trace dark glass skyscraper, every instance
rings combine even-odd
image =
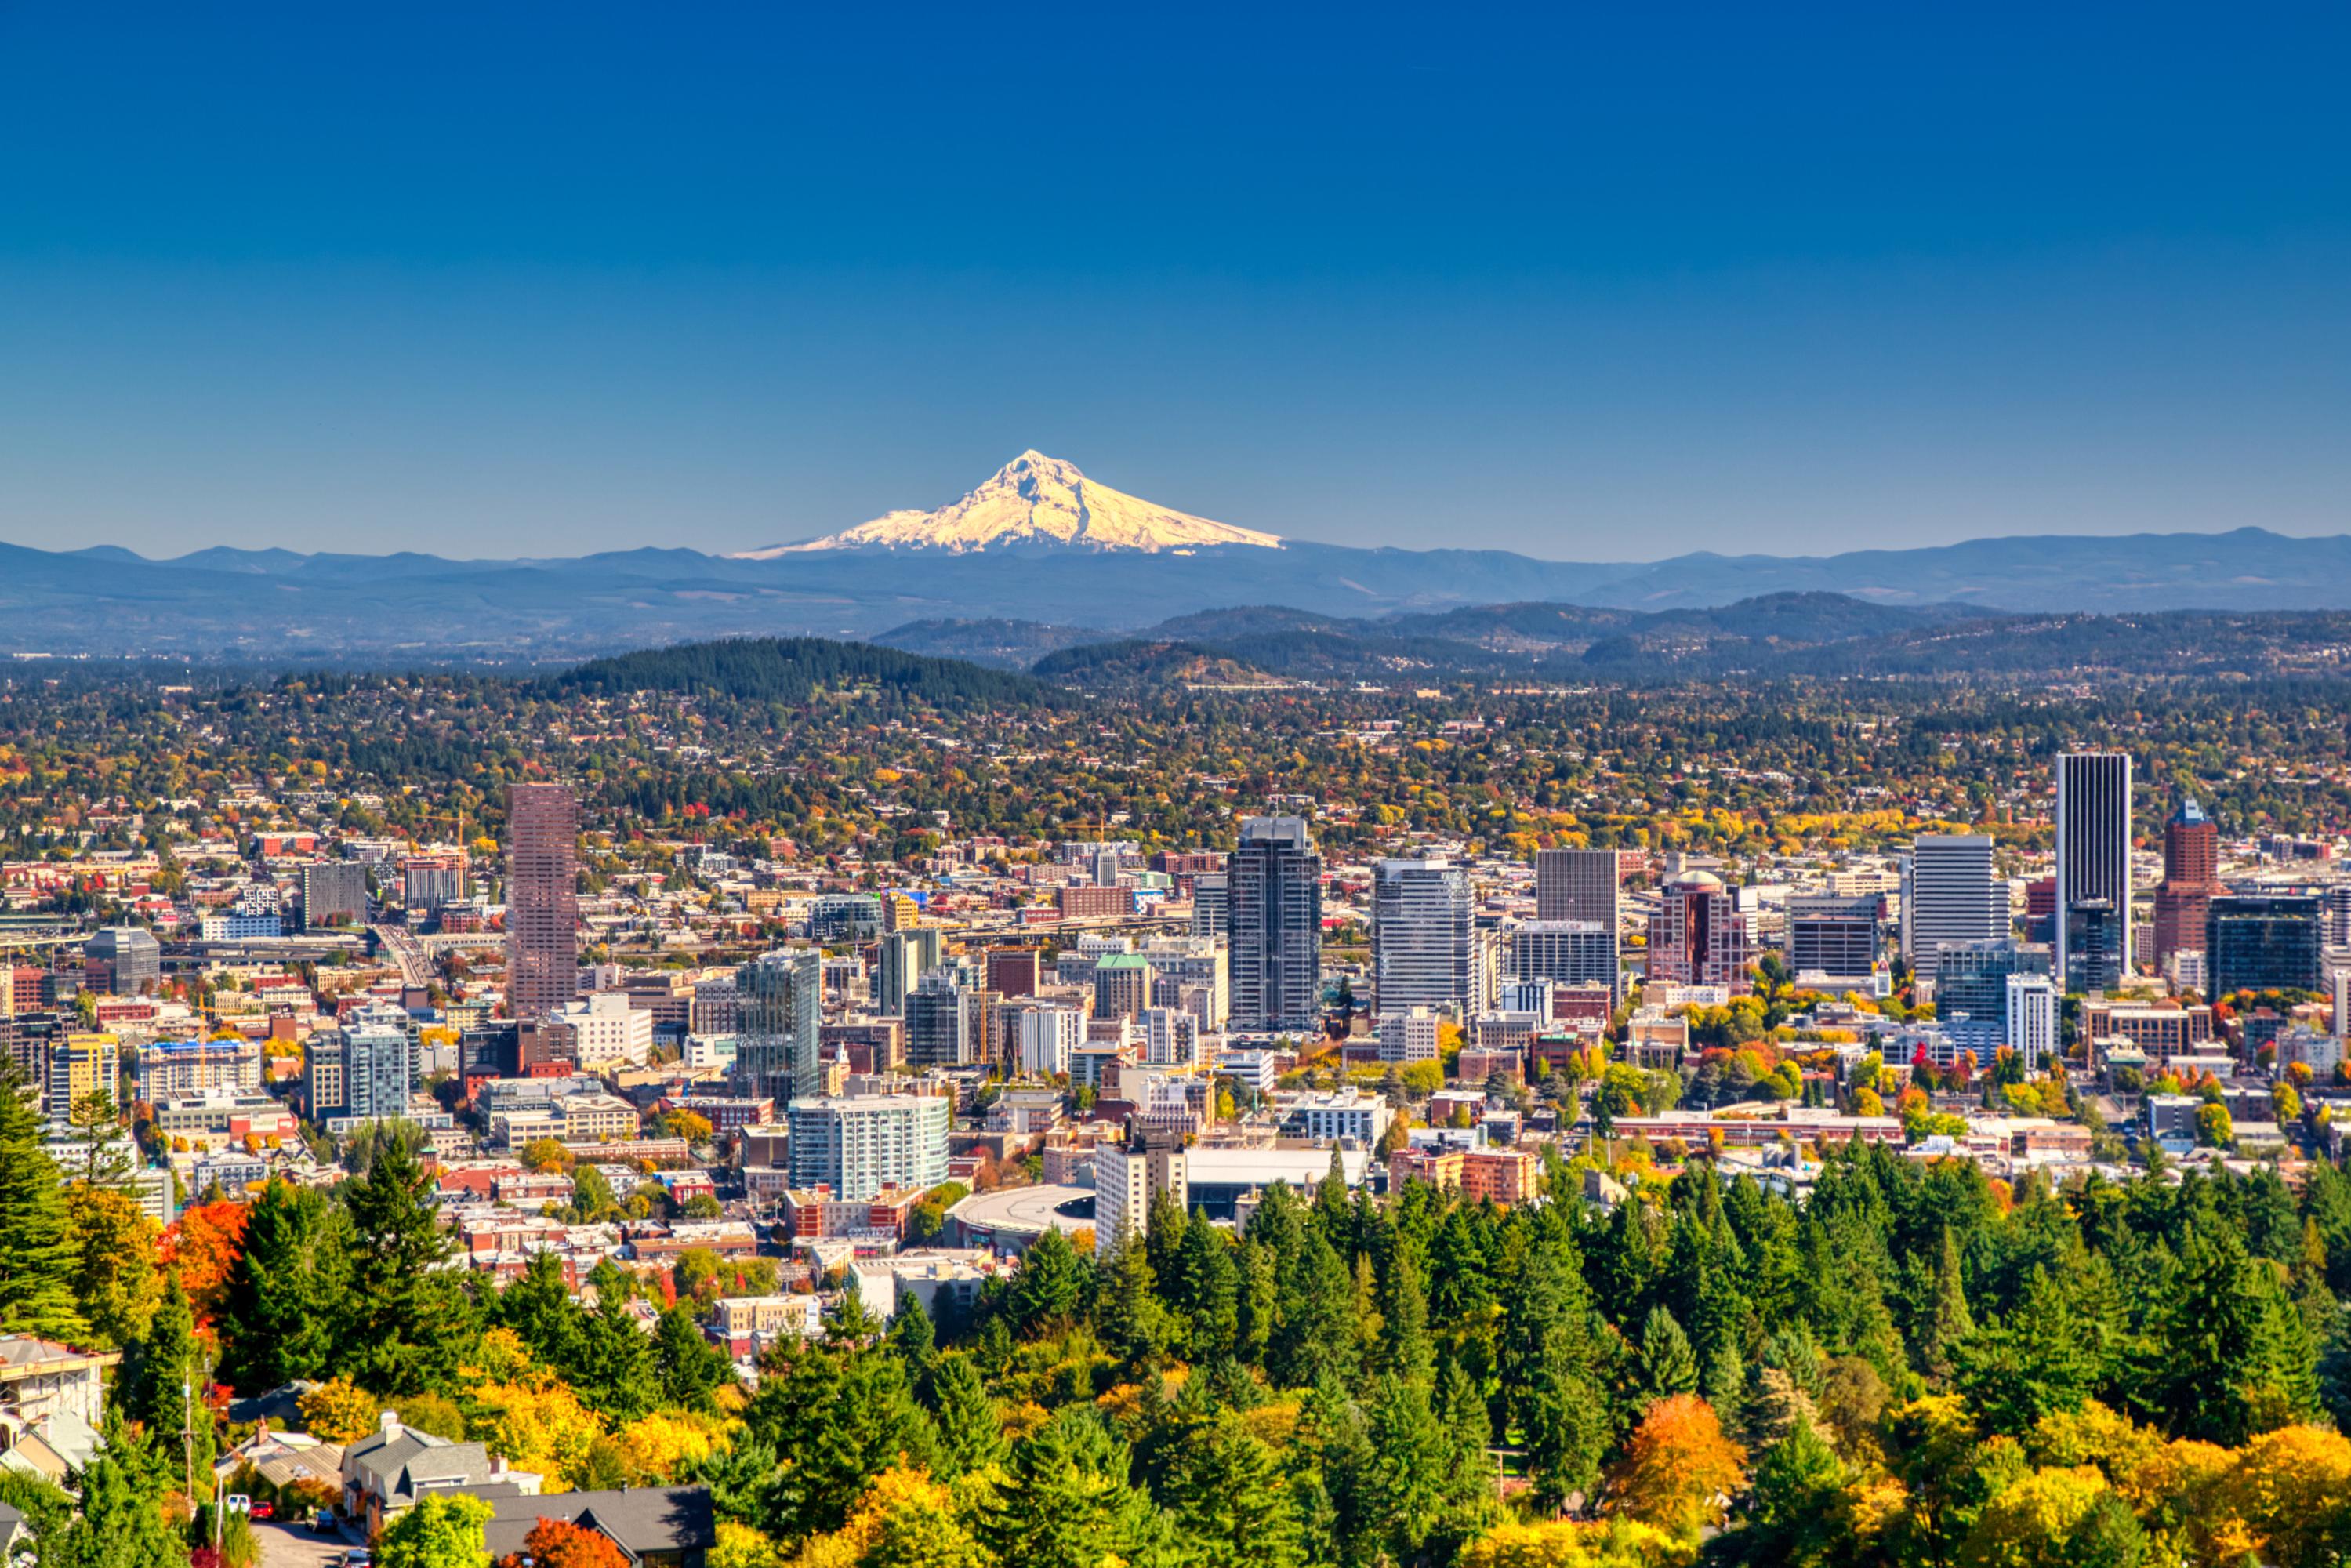
[[[2220,998],[2239,990],[2291,989],[2316,991],[2325,988],[2321,902],[2315,895],[2218,895],[2210,901],[2205,937],[2210,994]]]
[[[738,1092],[752,1098],[772,1098],[780,1108],[796,1099],[820,1096],[822,1084],[820,1037],[823,983],[821,950],[810,947],[772,950],[737,967],[736,981],[737,1013],[735,1078]]]
[[[2068,991],[2111,989],[2131,967],[2131,760],[2120,753],[2061,753],[2056,761],[2056,969]]]
[[[1320,969],[1322,935],[1321,859],[1312,847],[1303,818],[1259,817],[1244,821],[1238,846],[1228,862],[1228,911],[1231,989],[1230,1029],[1242,1032],[1308,1031],[1319,1029],[1322,1016]]]

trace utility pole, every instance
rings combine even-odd
[[[193,1480],[193,1382],[183,1377],[183,1458],[186,1479],[186,1489],[191,1507],[194,1506],[196,1497]]]

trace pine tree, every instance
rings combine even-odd
[[[681,1303],[670,1306],[662,1312],[653,1344],[653,1375],[663,1406],[703,1412],[713,1407],[713,1393],[731,1375],[731,1363],[725,1352],[709,1343],[695,1322],[692,1312]]]
[[[1952,1375],[1952,1351],[1974,1327],[1962,1282],[1958,1245],[1950,1226],[1942,1227],[1937,1267],[1927,1307],[1921,1317],[1915,1355],[1917,1366],[1927,1376],[1940,1382]]]
[[[1318,1230],[1309,1234],[1293,1270],[1281,1283],[1279,1314],[1267,1352],[1267,1369],[1278,1384],[1291,1386],[1311,1386],[1327,1375],[1352,1377],[1356,1371],[1359,1333],[1353,1281],[1340,1255]]]
[[[566,1283],[562,1260],[554,1251],[541,1250],[531,1254],[523,1273],[503,1288],[496,1301],[498,1323],[515,1333],[540,1364],[560,1370],[578,1365],[586,1332],[585,1314]]]
[[[1274,1249],[1252,1237],[1243,1242],[1238,1255],[1234,1338],[1237,1355],[1250,1364],[1264,1365],[1268,1362],[1274,1328],[1280,1314],[1278,1261]]]
[[[1369,1458],[1364,1472],[1366,1521],[1396,1562],[1412,1562],[1451,1524],[1448,1481],[1454,1474],[1457,1448],[1453,1435],[1431,1407],[1426,1385],[1394,1376],[1382,1376],[1366,1414]]]
[[[2029,1433],[2049,1414],[2078,1410],[2095,1391],[2097,1365],[2060,1286],[2035,1270],[2016,1309],[2004,1317],[1974,1328],[1954,1345],[1954,1384],[1990,1430],[2016,1437]]]
[[[937,1356],[937,1337],[932,1319],[918,1295],[911,1291],[904,1292],[895,1304],[884,1341],[904,1365],[910,1388],[920,1396],[927,1387]]]
[[[974,1473],[1001,1462],[1005,1454],[1001,1418],[971,1358],[953,1354],[942,1359],[935,1369],[930,1387],[932,1414],[938,1437],[939,1471],[946,1479]]]
[[[1384,1371],[1425,1383],[1434,1365],[1434,1352],[1426,1331],[1427,1301],[1410,1248],[1392,1244],[1390,1262],[1380,1282],[1377,1302],[1380,1327],[1379,1363]]]
[[[1024,1254],[1007,1299],[1007,1310],[1015,1331],[1029,1336],[1072,1319],[1085,1293],[1087,1266],[1061,1231],[1049,1228]]]
[[[1165,1309],[1160,1301],[1146,1249],[1140,1240],[1129,1234],[1121,1236],[1102,1269],[1095,1315],[1097,1331],[1104,1345],[1133,1373],[1153,1364],[1166,1346],[1169,1330]]]
[[[83,1341],[90,1331],[75,1302],[71,1282],[77,1260],[68,1228],[59,1172],[43,1146],[40,1125],[26,1088],[23,1070],[11,1060],[0,1063],[0,1331],[72,1342]]]
[[[194,1391],[204,1375],[191,1308],[175,1270],[166,1276],[165,1291],[144,1339],[131,1360],[131,1370],[118,1387],[125,1416],[141,1424],[151,1441],[177,1440],[193,1420],[200,1471],[208,1471],[212,1441],[212,1418]]]
[[[1168,1483],[1168,1500],[1179,1539],[1203,1562],[1257,1563],[1264,1568],[1298,1568],[1304,1561],[1303,1536],[1281,1458],[1229,1408],[1194,1428],[1176,1454]]]
[[[790,1459],[763,1496],[764,1527],[781,1539],[837,1530],[871,1479],[895,1464],[927,1465],[936,1447],[933,1425],[907,1390],[903,1365],[895,1356],[879,1348],[824,1345],[798,1348],[780,1375],[767,1375],[746,1413],[747,1427],[766,1448]]]
[[[1095,1410],[1083,1405],[1064,1407],[1015,1445],[1008,1466],[1008,1482],[982,1523],[981,1535],[999,1561],[1034,1568],[1094,1568],[1112,1556],[1130,1563],[1157,1561],[1166,1551],[1165,1524],[1148,1498],[1130,1485],[1130,1454]]]
[[[1183,1338],[1186,1353],[1196,1361],[1231,1354],[1236,1351],[1240,1281],[1232,1246],[1217,1228],[1203,1220],[1186,1223],[1176,1260],[1176,1271],[1171,1296],[1183,1321]]]
[[[365,1174],[344,1182],[338,1191],[350,1218],[353,1253],[340,1360],[351,1380],[381,1395],[398,1396],[449,1382],[469,1349],[474,1324],[469,1301],[455,1280],[439,1268],[450,1249],[431,1198],[432,1178],[417,1158],[414,1135],[393,1130],[378,1138]]]
[[[334,1333],[349,1273],[349,1242],[345,1216],[321,1192],[274,1180],[247,1206],[244,1246],[229,1270],[216,1320],[223,1345],[222,1380],[243,1392],[259,1394],[298,1379],[324,1380],[334,1369]]]
[[[1540,1505],[1557,1511],[1577,1493],[1590,1494],[1597,1479],[1600,1457],[1609,1442],[1608,1410],[1604,1394],[1564,1336],[1554,1336],[1544,1346],[1543,1356],[1514,1402],[1518,1410],[1521,1443],[1535,1475],[1533,1493]]]
[[[577,1364],[571,1370],[571,1380],[583,1403],[622,1425],[649,1412],[657,1395],[653,1347],[622,1299],[617,1294],[601,1296],[595,1311],[587,1317]]]
[[[187,1548],[162,1517],[157,1493],[141,1488],[137,1467],[125,1462],[110,1446],[101,1450],[82,1477],[81,1512],[60,1539],[42,1542],[40,1560],[46,1568],[185,1568],[189,1559]]]
[[[1340,1252],[1343,1260],[1351,1260],[1356,1249],[1356,1239],[1353,1233],[1353,1216],[1342,1152],[1334,1143],[1327,1172],[1317,1186],[1312,1216],[1325,1240]]]
[[[1688,1341],[1669,1309],[1661,1305],[1652,1309],[1643,1327],[1636,1371],[1643,1403],[1678,1394],[1695,1392],[1698,1385],[1698,1367]]]
[[[1742,1510],[1746,1526],[1734,1538],[1743,1561],[1789,1568],[1818,1568],[1833,1560],[1843,1537],[1837,1505],[1847,1479],[1844,1468],[1809,1418],[1800,1417],[1783,1437],[1763,1452],[1756,1464]]]
[[[1150,1198],[1145,1232],[1146,1255],[1164,1301],[1172,1308],[1179,1304],[1174,1293],[1179,1275],[1177,1260],[1189,1228],[1189,1218],[1171,1190],[1155,1189]]]

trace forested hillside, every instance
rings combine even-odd
[[[870,644],[810,638],[758,638],[690,643],[590,661],[549,679],[554,691],[615,695],[640,692],[705,694],[743,701],[799,703],[820,689],[869,687],[937,705],[1037,702],[1047,695],[1036,681],[954,660],[925,657]]]

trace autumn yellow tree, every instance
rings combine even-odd
[[[1741,1483],[1745,1451],[1724,1435],[1712,1407],[1694,1395],[1681,1394],[1652,1403],[1628,1439],[1624,1456],[1610,1476],[1610,1489],[1619,1512],[1680,1538],[1694,1538],[1704,1525],[1721,1523],[1728,1496]]]
[[[1695,1560],[1694,1544],[1667,1535],[1650,1526],[1626,1520],[1593,1523],[1562,1521],[1505,1523],[1465,1547],[1458,1560],[1461,1568],[1680,1568]]]
[[[471,1391],[469,1427],[493,1453],[505,1457],[517,1469],[543,1476],[543,1490],[552,1494],[580,1486],[588,1464],[590,1450],[603,1432],[601,1418],[583,1406],[571,1389],[543,1372],[521,1381],[479,1385]]]
[[[326,1441],[345,1445],[378,1428],[381,1407],[380,1401],[345,1379],[340,1378],[319,1385],[300,1396],[297,1407],[308,1433]]]
[[[2241,1521],[2252,1541],[2251,1552],[2276,1568],[2314,1568],[2341,1562],[2336,1545],[2351,1515],[2351,1440],[2335,1432],[2298,1425],[2264,1433],[2239,1450],[2216,1495],[2226,1515]]]

